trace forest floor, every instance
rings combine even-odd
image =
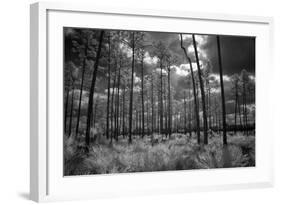
[[[150,136],[144,136],[143,140],[140,136],[133,136],[132,144],[128,145],[127,138],[120,137],[117,143],[115,139],[111,145],[106,139],[102,138],[92,145],[89,152],[85,152],[82,144],[75,141],[72,137],[65,139],[64,146],[64,176],[75,175],[85,175],[96,174],[119,173],[142,172],[177,170],[206,169],[215,168],[246,167],[255,166],[255,138],[253,134],[247,136],[240,132],[236,134],[228,134],[228,145],[223,147],[221,135],[214,133],[210,136],[208,145],[198,145],[195,134],[191,137],[188,135],[173,133],[169,139],[163,138],[155,133],[153,141]]]

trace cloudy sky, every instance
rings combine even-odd
[[[251,80],[255,83],[255,37],[230,36],[226,36],[220,35],[223,72],[223,76],[227,106],[232,107],[233,102],[233,94],[231,90],[233,86],[231,80],[231,76],[235,74],[240,74],[243,69],[249,72]],[[184,89],[188,89],[186,83],[187,76],[190,75],[190,69],[180,45],[180,35],[176,33],[144,32],[145,34],[144,44],[151,45],[160,41],[167,47],[170,53],[178,58],[178,62],[172,65],[173,71],[171,74],[172,84],[176,91],[176,92],[180,92]],[[195,34],[198,50],[200,63],[203,70],[207,67],[211,68],[211,76],[213,80],[219,82],[219,76],[218,57],[216,36],[204,34]],[[153,54],[153,47],[147,47],[146,49],[144,61],[145,74],[149,74],[152,70],[156,71],[160,71],[158,59]],[[196,72],[197,68],[195,59],[193,43],[191,34],[183,34],[184,45],[187,50],[188,54],[192,61],[193,68]],[[74,33],[72,28],[65,29],[65,61],[75,60],[70,51],[71,45],[72,43],[70,38],[67,37]],[[140,80],[141,70],[137,64],[134,76],[136,84]],[[124,45],[120,45],[124,53],[130,58],[132,54],[132,50]],[[249,106],[254,104],[255,97],[253,95],[250,102],[248,102]],[[221,91],[213,89],[212,93],[218,93]],[[106,84],[104,84],[102,90],[106,90]],[[228,108],[230,114],[231,112],[232,108]],[[134,89],[138,89],[137,84]],[[162,71],[165,75],[165,70]]]
[[[220,37],[222,58],[223,74],[225,89],[226,100],[233,101],[232,93],[231,90],[233,86],[231,80],[231,76],[235,74],[240,74],[243,69],[248,71],[254,84],[255,78],[255,37],[227,36],[220,35]],[[180,34],[168,33],[146,32],[146,40],[147,44],[160,41],[166,45],[170,52],[178,57],[179,61],[177,64],[173,65],[175,71],[172,75],[173,82],[175,87],[180,90],[186,88],[186,76],[190,75],[190,70],[189,65],[186,61],[183,51],[180,46]],[[216,36],[212,35],[198,35],[200,34],[194,36],[197,43],[201,68],[204,69],[207,67],[207,62],[211,70],[211,76],[213,80],[219,81],[219,76],[218,57]],[[197,68],[192,39],[192,35],[188,34],[183,34],[184,46],[186,47],[188,54],[192,61],[193,68],[196,72]],[[151,51],[147,50],[145,62],[146,62],[146,68],[148,71],[158,66],[156,57],[150,56]],[[252,97],[252,102],[248,103],[254,103],[254,97]],[[219,90],[213,90],[213,92],[219,92]]]
[[[224,75],[232,75],[236,73],[240,73],[242,69],[245,69],[253,75],[255,74],[255,37],[227,36],[220,36],[221,44],[223,71]],[[210,61],[212,65],[214,73],[218,73],[218,56],[217,51],[216,36],[212,35],[196,35],[195,37],[198,44],[198,49],[201,57]],[[161,41],[166,44],[166,45],[173,54],[178,55],[182,59],[184,59],[184,55],[182,50],[180,46],[179,34],[167,33],[147,32],[146,39],[148,43],[154,42]],[[188,51],[195,64],[194,52],[192,42],[192,36],[187,34],[183,34],[184,44]]]

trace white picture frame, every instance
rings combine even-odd
[[[269,72],[265,72],[264,66],[273,71],[272,61],[273,39],[273,19],[269,17],[245,16],[177,11],[165,11],[117,8],[99,8],[92,4],[55,3],[39,2],[31,5],[30,22],[30,126],[30,199],[39,202],[44,201],[65,200],[149,194],[169,193],[195,191],[234,189],[239,188],[266,187],[273,186],[273,132],[268,129],[272,116],[261,107],[271,106],[267,96],[271,88]],[[62,43],[62,26],[105,28],[158,31],[172,31],[218,34],[245,35],[257,35],[256,58],[256,77],[257,81],[256,100],[257,111],[256,118],[256,158],[257,162],[255,168],[245,168],[210,170],[176,171],[161,173],[141,173],[74,177],[63,177],[62,168],[62,128],[61,123],[57,123],[56,119],[60,119],[60,113],[62,113],[62,89],[58,89],[62,84],[62,52],[60,43]],[[197,25],[183,29],[184,25]],[[94,19],[98,19],[95,24]]]

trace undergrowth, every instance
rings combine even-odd
[[[146,172],[157,171],[182,170],[220,168],[239,167],[244,167],[255,166],[255,140],[254,136],[245,136],[240,133],[228,137],[229,142],[227,146],[223,146],[221,137],[215,133],[210,139],[208,145],[198,145],[195,135],[191,137],[181,134],[173,134],[169,140],[161,140],[162,136],[154,135],[154,139],[159,139],[156,143],[152,143],[150,136],[145,136],[143,140],[134,135],[133,143],[129,145],[126,138],[120,137],[119,141],[111,144],[105,140],[94,144],[89,148],[85,146],[83,140],[74,140],[73,136],[64,139],[64,175],[74,175],[104,174],[111,173]]]

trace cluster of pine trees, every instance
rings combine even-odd
[[[138,135],[142,137],[151,136],[155,133],[168,137],[175,133],[196,133],[198,143],[208,144],[210,130],[222,132],[222,143],[227,145],[227,131],[243,131],[247,133],[254,126],[249,121],[248,102],[252,101],[250,97],[254,90],[254,86],[250,81],[249,73],[244,69],[240,74],[233,75],[231,80],[233,85],[232,91],[235,101],[234,123],[227,125],[227,118],[223,74],[223,57],[220,36],[216,36],[216,40],[219,66],[219,80],[214,80],[211,75],[211,62],[206,62],[203,68],[198,50],[196,35],[192,33],[192,40],[196,65],[195,70],[193,61],[184,43],[183,34],[179,34],[179,46],[184,55],[184,62],[170,51],[163,42],[159,41],[147,43],[144,32],[130,31],[116,31],[89,29],[72,29],[70,34],[65,29],[65,35],[69,35],[65,41],[64,89],[64,131],[67,136],[73,136],[77,139],[85,136],[85,141],[88,146],[93,135],[102,134],[111,144],[113,140],[117,141],[120,136],[128,139],[128,143],[132,143],[133,135]],[[189,63],[190,74],[185,79],[186,88],[178,92],[173,85],[172,78],[174,65]],[[151,59],[158,61],[154,69],[146,69],[145,59],[148,55],[148,50]],[[215,94],[212,90],[218,90],[220,94]],[[201,139],[200,132],[203,132],[203,143]]]

